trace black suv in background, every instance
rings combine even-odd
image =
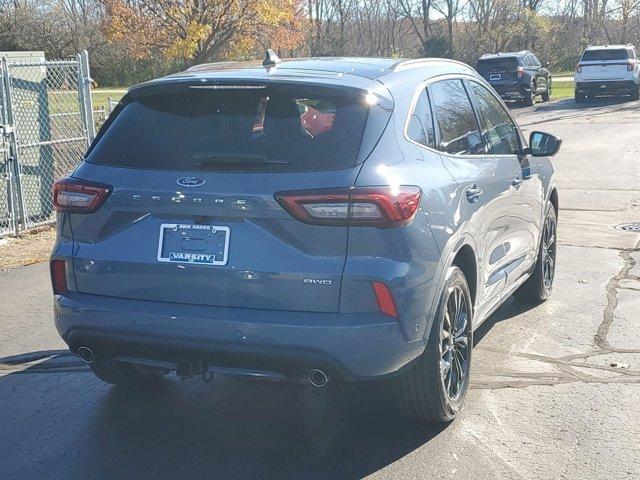
[[[538,94],[544,102],[550,99],[552,85],[551,76],[546,62],[542,63],[534,54],[528,51],[510,53],[485,54],[476,63],[476,69],[493,87],[504,100],[521,100],[527,105],[533,105]]]

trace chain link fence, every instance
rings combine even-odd
[[[118,104],[118,100],[114,100],[112,97],[108,97],[106,102],[104,106],[94,107],[93,112],[93,116],[96,132],[102,125],[106,120],[114,109]]]
[[[2,83],[1,94],[3,135],[0,144],[3,162],[3,173],[6,180],[0,188],[0,233],[16,233],[40,225],[52,223],[55,219],[52,201],[52,186],[56,180],[70,173],[79,163],[88,145],[95,135],[95,128],[91,101],[88,56],[84,51],[76,60],[60,61],[19,61],[2,58]]]

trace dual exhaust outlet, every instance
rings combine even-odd
[[[329,381],[328,375],[322,370],[315,368],[310,370],[307,376],[307,379],[310,384],[315,387],[318,388],[324,387]],[[79,346],[76,351],[77,356],[81,359],[81,361],[87,364],[92,364],[95,360],[95,355],[92,349],[86,346]]]
[[[317,388],[324,387],[328,383],[329,379],[328,375],[322,370],[314,368],[309,373],[307,377],[308,382],[313,386]]]
[[[93,351],[88,347],[84,346],[80,346],[76,351],[77,356],[81,359],[84,363],[89,364],[93,363],[95,360],[95,356]]]

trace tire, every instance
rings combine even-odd
[[[533,270],[530,276],[520,287],[514,294],[515,298],[521,303],[526,304],[534,304],[541,303],[547,300],[552,292],[556,261],[557,245],[557,217],[554,206],[549,203],[547,206],[542,235],[538,252],[538,256]]]
[[[393,388],[397,406],[401,414],[408,419],[422,422],[439,423],[452,421],[460,410],[468,387],[473,341],[472,323],[473,309],[469,288],[463,272],[456,266],[449,268],[437,311],[424,352],[410,369],[394,379]],[[457,329],[450,327],[451,323],[446,320],[452,316],[451,308],[459,297],[461,306],[465,306],[457,320]],[[449,366],[448,372],[444,371],[442,362],[447,362]],[[449,336],[448,331],[454,331],[454,336]],[[457,372],[462,372],[462,375],[453,376]],[[453,368],[459,364],[459,369]]]
[[[551,97],[551,92],[552,86],[551,81],[549,78],[547,85],[546,91],[541,95],[542,101],[545,102],[549,101]]]
[[[574,96],[575,102],[578,103],[584,103],[586,99],[586,97],[584,94],[575,92]]]
[[[107,383],[119,385],[124,384],[132,385],[137,384],[150,384],[157,383],[168,371],[158,368],[148,367],[119,362],[109,359],[97,359],[89,365],[93,373],[101,380]]]
[[[535,103],[535,95],[536,97],[535,88],[536,90],[535,84],[531,84],[531,90],[530,95],[526,95],[523,100],[524,104],[527,106],[533,106]]]

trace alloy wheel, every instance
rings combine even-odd
[[[456,401],[463,392],[465,382],[469,372],[470,327],[469,323],[470,311],[467,299],[461,287],[457,285],[451,288],[446,303],[444,317],[440,334],[440,374],[443,390],[450,400]]]
[[[542,242],[542,256],[543,280],[545,290],[550,291],[552,286],[555,272],[556,250],[556,222],[552,215],[548,215],[545,221]]]

